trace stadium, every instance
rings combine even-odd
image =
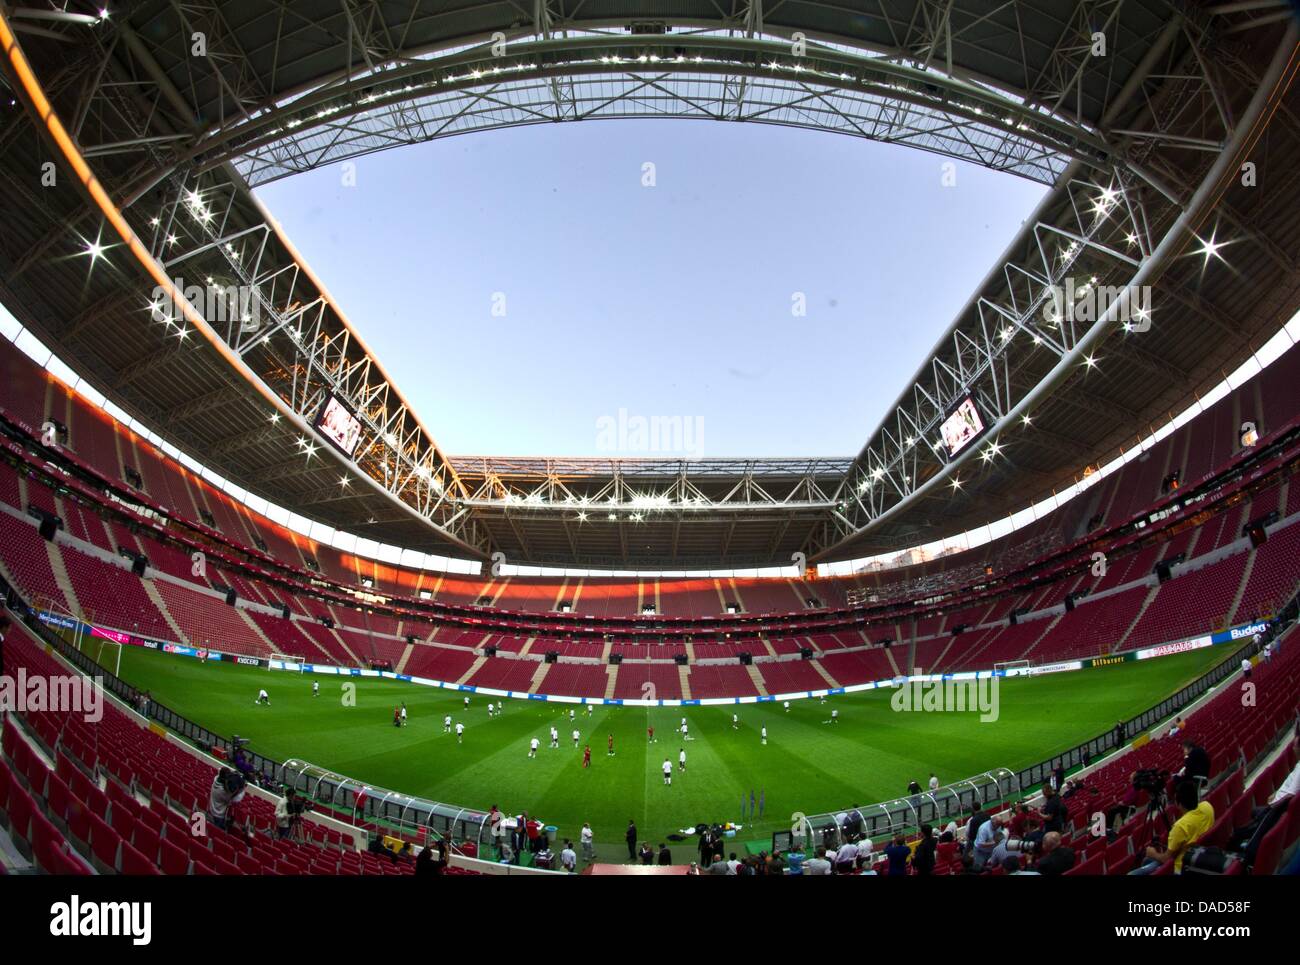
[[[1260,879],[1297,872],[1300,557],[1300,14],[1286,1],[1095,0],[796,2],[172,2],[100,3],[0,3],[0,446],[0,707],[0,871],[13,880],[308,876],[824,875],[1085,878],[1229,876]],[[803,419],[852,423],[862,448],[844,457],[661,455],[635,438],[690,435],[690,418],[629,419],[619,398],[598,398],[609,456],[452,455],[434,441],[442,420],[474,424],[474,399],[416,409],[369,340],[379,328],[331,294],[269,207],[269,190],[420,149],[434,152],[596,120],[611,143],[648,120],[737,122],[758,137],[877,150],[940,177],[967,171],[1041,192],[1005,247],[971,242],[980,280],[923,353],[892,358],[898,395],[863,422],[798,401]],[[483,353],[455,363],[487,375],[510,340],[483,334]],[[416,257],[393,234],[365,242],[395,266]],[[632,352],[607,363],[629,382],[651,377]],[[907,258],[936,279],[947,269],[918,250]],[[540,406],[521,391],[511,399],[523,419]]]

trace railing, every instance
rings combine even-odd
[[[338,811],[351,814],[354,820],[372,823],[410,840],[420,841],[430,831],[439,837],[456,841],[473,840],[480,843],[487,814],[482,811],[430,801],[361,782],[305,761],[290,758],[280,769],[281,781],[309,799]]]

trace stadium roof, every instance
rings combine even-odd
[[[1087,466],[1138,440],[1250,356],[1300,305],[1295,30],[1282,3],[1210,6],[1165,2],[948,2],[718,4],[686,3],[285,3],[251,0],[241,5],[149,2],[107,16],[30,7],[4,15],[5,81],[14,93],[0,119],[0,175],[5,211],[0,247],[0,300],[81,376],[187,453],[249,491],[334,527],[411,549],[552,565],[679,568],[752,566],[861,556],[904,548],[1002,517],[1075,480]],[[448,457],[404,399],[344,314],[248,189],[256,183],[404,143],[517,124],[628,116],[701,117],[796,125],[908,145],[1054,185],[897,401],[853,458],[817,460],[539,460]],[[1053,293],[1068,285],[1094,303],[1098,292],[1150,285],[1149,314],[1052,318]],[[330,394],[358,415],[363,433],[351,460],[330,449],[311,424]],[[945,414],[970,395],[990,432],[949,459],[934,449]],[[251,292],[252,319],[220,315],[209,302],[213,290]],[[179,296],[197,285],[209,296],[198,312]]]

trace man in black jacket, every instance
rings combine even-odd
[[[634,862],[637,860],[637,849],[638,833],[634,821],[630,819],[625,837],[628,849],[629,857],[629,861]]]
[[[937,842],[931,825],[923,824],[920,829],[921,833],[921,838],[912,856],[912,867],[918,875],[930,875],[936,863]]]
[[[1189,739],[1183,742],[1184,758],[1184,765],[1180,775],[1184,778],[1197,778],[1208,779],[1211,771],[1211,760],[1206,750]]]

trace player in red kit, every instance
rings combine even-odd
[[[607,756],[614,756],[614,739],[611,733],[607,739]]]
[[[591,754],[590,745],[585,745],[582,764],[583,768],[590,768]]]
[[[648,743],[654,743],[654,729],[651,725],[648,729]]]

